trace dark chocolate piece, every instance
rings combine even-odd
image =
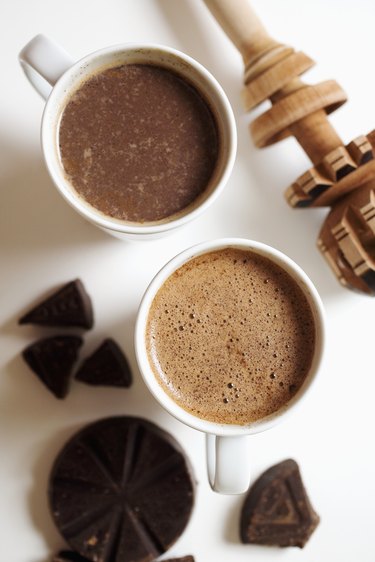
[[[168,558],[168,560],[164,560],[163,562],[195,562],[194,557],[195,556],[184,556],[181,558]]]
[[[19,324],[36,324],[46,326],[69,327],[80,327],[88,329],[92,328],[93,324],[93,313],[91,301],[81,281],[77,279],[63,286],[63,287],[31,310],[19,320]]]
[[[55,523],[72,550],[94,562],[150,562],[166,551],[182,533],[190,517],[194,496],[194,485],[188,461],[181,448],[172,436],[152,423],[137,417],[112,417],[90,424],[72,437],[64,447],[55,461],[50,478],[49,495],[51,510]]]
[[[242,542],[266,545],[291,546],[297,546],[303,548],[318,524],[320,519],[312,507],[303,484],[297,463],[290,459],[273,466],[261,475],[251,488],[245,499],[241,514],[240,531]]]
[[[25,349],[22,354],[24,359],[31,369],[51,392],[58,398],[62,399],[68,394],[71,373],[78,356],[78,351],[83,342],[80,336],[58,336],[42,339],[35,342]]]
[[[61,551],[56,555],[54,556],[52,562],[91,562],[88,559],[75,552],[71,551],[63,550],[65,551]]]
[[[91,385],[97,385],[123,387],[129,387],[132,382],[132,374],[127,360],[123,352],[114,340],[107,338],[92,355],[85,360],[75,376],[76,379]]]

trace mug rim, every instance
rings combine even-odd
[[[147,235],[161,233],[178,228],[194,219],[204,212],[217,198],[223,190],[228,181],[234,165],[237,149],[237,130],[233,110],[226,94],[218,81],[202,64],[183,52],[173,48],[156,43],[145,43],[131,42],[112,45],[94,51],[86,55],[77,61],[61,75],[52,89],[44,108],[41,125],[41,143],[44,160],[50,175],[56,187],[65,200],[82,216],[92,223],[104,229],[120,233],[129,234]],[[212,191],[198,206],[174,219],[154,224],[138,224],[114,219],[105,215],[88,203],[76,193],[64,176],[62,165],[58,162],[57,151],[57,121],[56,109],[59,105],[58,100],[67,96],[72,89],[71,78],[76,74],[73,84],[77,83],[79,71],[95,59],[107,55],[138,50],[143,51],[158,51],[175,57],[195,70],[213,90],[218,101],[225,109],[220,114],[227,131],[227,149],[223,156],[223,171]],[[51,125],[50,116],[51,112],[54,119]],[[85,75],[83,71],[80,80]],[[205,88],[204,93],[209,97]]]
[[[300,266],[285,254],[266,244],[252,240],[240,238],[220,238],[199,243],[182,251],[171,259],[158,271],[149,284],[145,291],[138,309],[134,335],[135,352],[138,365],[143,380],[151,393],[161,406],[177,419],[192,428],[207,433],[222,436],[228,436],[249,435],[259,433],[271,428],[286,418],[303,400],[315,381],[323,360],[325,344],[325,315],[322,301],[313,283]],[[228,247],[249,250],[268,258],[290,274],[304,292],[313,313],[316,335],[316,340],[313,359],[309,372],[302,385],[291,399],[277,411],[259,420],[245,425],[235,424],[225,424],[209,421],[194,415],[181,407],[167,394],[158,382],[149,362],[146,349],[145,338],[149,310],[156,294],[166,280],[180,267],[197,256]]]

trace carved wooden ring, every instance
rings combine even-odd
[[[261,74],[250,82],[246,84],[242,91],[242,99],[244,108],[247,112],[252,109],[265,100],[270,97],[290,82],[294,78],[302,74],[315,64],[312,59],[302,52],[293,52],[288,56],[281,60],[275,65],[267,69]]]
[[[250,124],[250,129],[255,145],[259,148],[265,147],[291,135],[289,127],[298,121],[319,110],[324,109],[327,114],[332,112],[342,105],[347,99],[345,92],[334,80],[328,80],[317,85],[311,86],[304,86],[276,102],[268,111],[261,115]]]

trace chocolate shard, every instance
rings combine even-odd
[[[84,341],[80,336],[58,336],[42,339],[35,342],[29,346],[23,351],[22,356],[31,369],[39,378],[48,389],[59,399],[65,398],[68,392],[72,369],[78,357],[78,351]]]
[[[52,562],[91,562],[90,560],[73,551],[70,551],[65,550],[61,551],[53,557]]]
[[[298,465],[294,460],[289,459],[273,466],[261,475],[248,492],[243,505],[240,524],[240,533],[242,542],[265,545],[275,545],[283,547],[290,546],[298,546],[302,549],[321,520],[312,507],[302,481]]]
[[[195,562],[194,556],[188,555],[190,556],[184,556],[181,558],[168,558],[168,560],[164,560],[164,562]]]
[[[143,419],[134,417],[113,417],[104,419],[86,426],[68,441],[56,459],[51,473],[48,491],[51,511],[55,524],[72,550],[91,561],[100,562],[150,562],[164,553],[181,535],[190,517],[194,499],[194,482],[189,462],[181,448],[172,436],[154,424]]]
[[[91,300],[86,291],[81,281],[77,279],[70,282],[32,309],[19,320],[19,324],[36,324],[44,326],[71,327],[81,327],[87,329],[93,328],[93,312]]]
[[[75,376],[76,380],[92,385],[101,386],[129,387],[132,382],[132,374],[127,360],[124,354],[116,342],[109,338],[104,340],[102,344],[95,350],[93,354],[84,361]]]

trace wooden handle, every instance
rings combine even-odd
[[[268,146],[290,135],[294,135],[311,160],[314,166],[298,178],[286,191],[286,199],[292,207],[332,206],[332,210],[323,227],[318,242],[319,248],[327,259],[339,280],[345,285],[375,296],[375,132],[357,138],[345,146],[326,116],[346,101],[346,94],[335,81],[329,80],[316,85],[307,85],[298,77],[314,64],[309,57],[275,41],[269,35],[247,0],[204,0],[210,11],[242,55],[245,66],[243,100],[248,111],[269,98],[273,105],[250,124],[250,131],[257,147]]]
[[[263,25],[251,7],[247,0],[203,0],[213,15],[231,40],[239,50],[246,66],[261,54],[279,46],[279,43],[270,37]]]

